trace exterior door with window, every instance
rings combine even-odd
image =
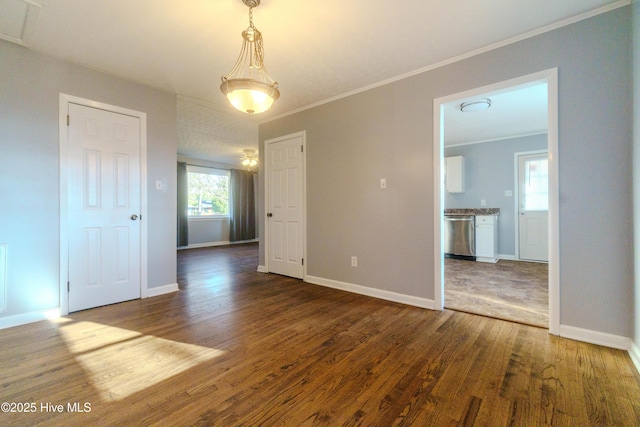
[[[140,171],[141,125],[140,118],[76,104],[69,104],[68,164],[69,294],[69,312],[140,298],[141,294],[141,284]]]
[[[297,278],[304,278],[303,254],[304,230],[303,193],[304,189],[303,176],[303,160],[304,134],[296,134],[291,136],[265,142],[266,153],[267,215],[267,266],[269,272],[275,273]]]
[[[518,156],[518,180],[519,190],[518,195],[519,255],[519,259],[544,262],[548,262],[548,153],[543,153],[523,155]]]

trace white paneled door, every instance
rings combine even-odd
[[[303,193],[304,189],[303,178],[303,157],[304,137],[301,133],[292,136],[266,142],[267,215],[266,221],[267,227],[267,260],[269,272],[297,278],[304,278],[303,256],[304,229],[303,222]]]
[[[526,260],[548,262],[548,210],[549,206],[548,197],[548,153],[537,154],[523,155],[518,156],[519,196],[518,204],[519,212],[519,231],[518,235],[519,243],[519,259]]]
[[[75,104],[69,104],[68,180],[69,284],[69,312],[140,298],[140,242],[141,238],[140,221],[140,151],[141,141],[140,118]]]

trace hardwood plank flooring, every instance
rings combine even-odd
[[[448,310],[436,312],[325,288],[278,275],[257,273],[257,245],[250,244],[178,252],[180,292],[73,313],[55,321],[45,321],[0,331],[0,402],[13,402],[16,412],[0,412],[0,425],[38,425],[279,426],[533,426],[640,425],[640,377],[626,352],[554,337],[544,329]]]
[[[445,258],[445,307],[451,309],[547,328],[549,323],[548,302],[548,264],[506,260],[500,260],[497,264]]]

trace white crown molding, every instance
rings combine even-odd
[[[616,2],[573,17],[562,20],[557,22],[507,39],[448,59],[416,70],[347,92],[300,108],[258,121],[259,124],[265,123],[288,116],[326,104],[363,92],[433,70],[497,49],[564,27],[589,18],[609,12],[616,9],[630,5],[633,0],[620,0]]]
[[[527,137],[531,136],[542,135],[548,134],[546,130],[544,131],[536,132],[520,134],[515,135],[496,138],[492,138],[488,139],[454,144],[445,145],[444,148],[459,147],[459,146],[472,145],[490,142],[494,142]]]

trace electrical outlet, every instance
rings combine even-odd
[[[381,178],[380,181],[380,189],[386,189],[387,187],[387,183],[386,178]]]
[[[486,199],[485,201],[484,199],[480,201],[480,205],[482,206],[486,206]]]
[[[511,197],[513,196],[513,192],[510,190],[505,190],[504,195],[506,197]]]
[[[358,261],[357,256],[351,256],[351,266],[353,267],[357,267]]]

